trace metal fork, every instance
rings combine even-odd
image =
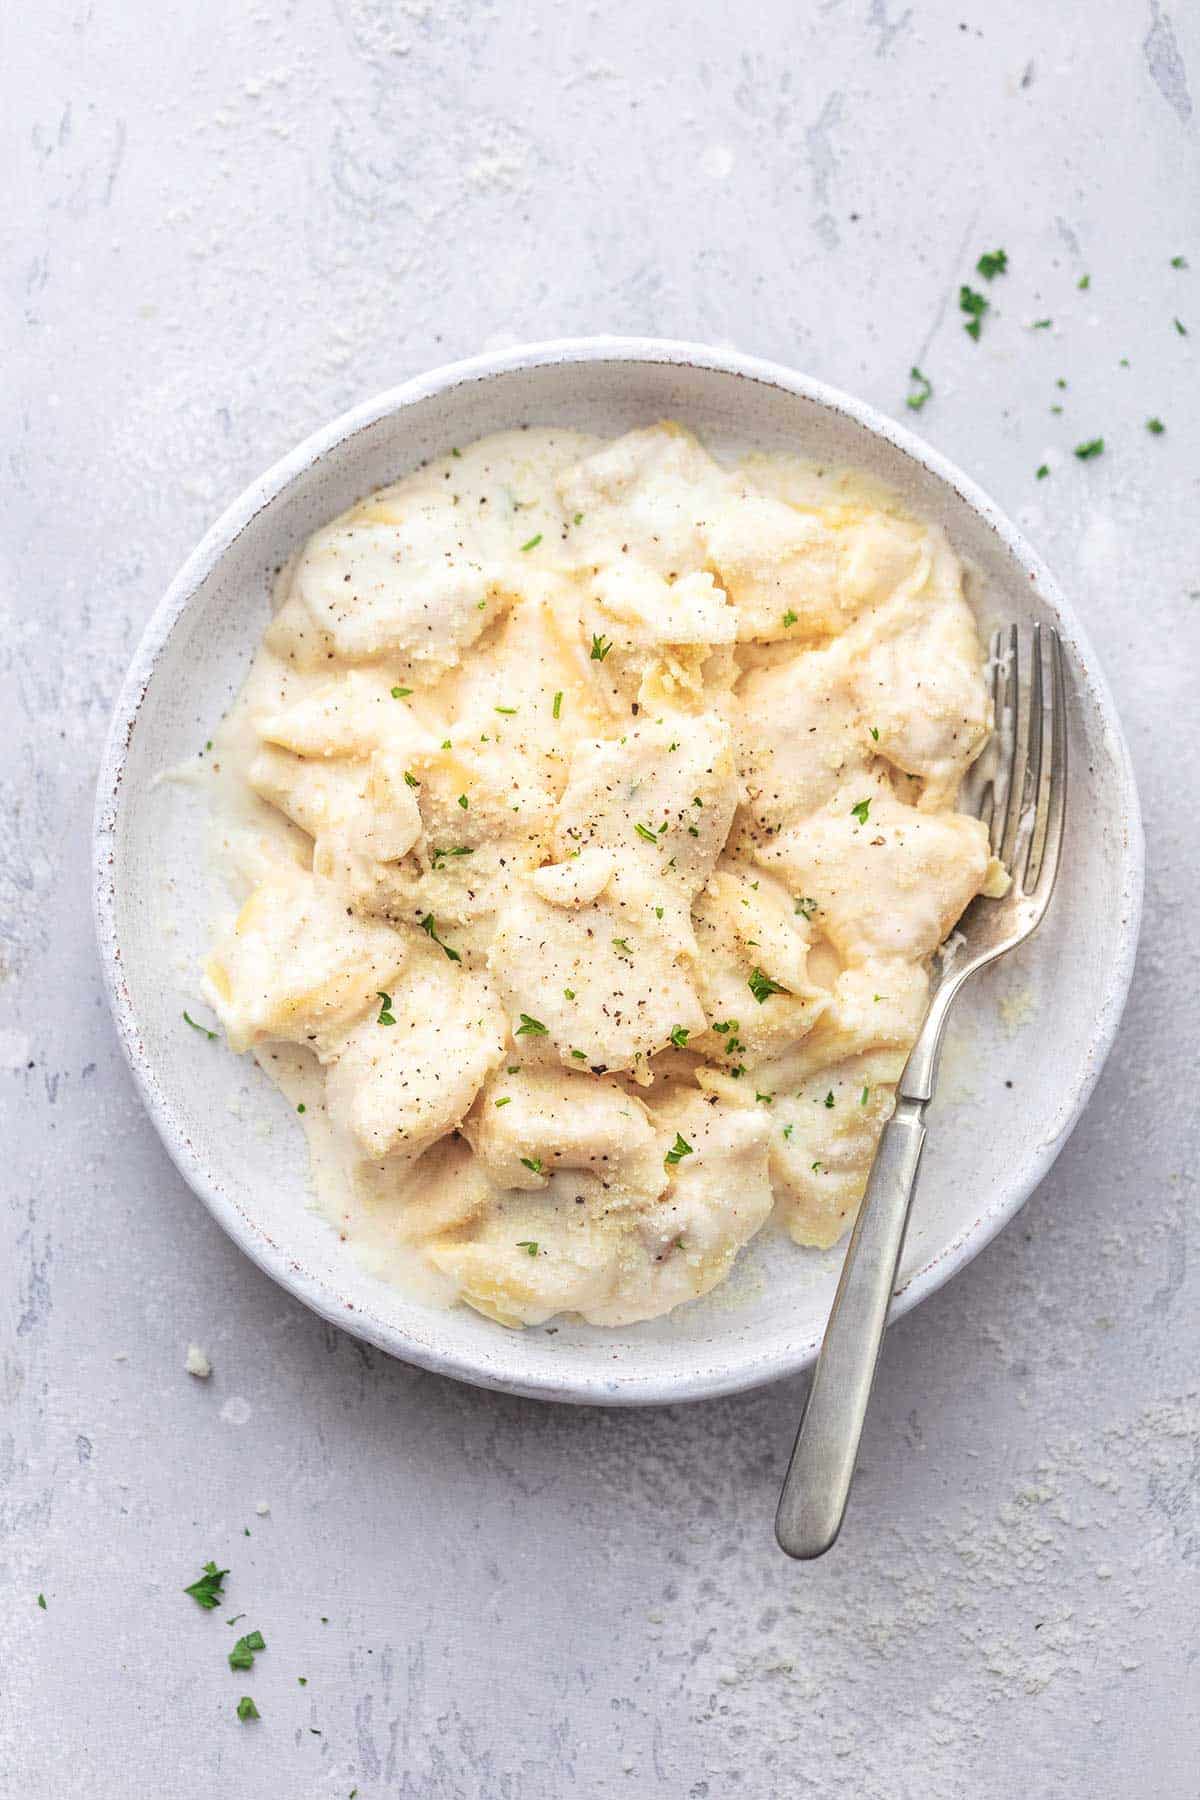
[[[897,1087],[895,1111],[885,1127],[849,1244],[777,1511],[776,1536],[783,1551],[798,1559],[816,1559],[833,1545],[843,1521],[926,1136],[924,1111],[934,1092],[945,1025],[952,1002],[969,975],[1027,939],[1041,922],[1051,899],[1062,847],[1067,785],[1066,703],[1062,648],[1056,631],[1033,625],[1028,692],[1020,683],[1020,634],[1015,624],[994,634],[992,646],[995,733],[964,786],[963,805],[988,824],[992,852],[1001,859],[1013,878],[1009,892],[1000,900],[976,897],[959,924],[962,942],[953,958],[943,951],[928,1010]]]

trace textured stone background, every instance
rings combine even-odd
[[[1130,1797],[1193,1798],[1199,1786],[1200,1445],[1195,1188],[1196,911],[1200,250],[1193,82],[1200,79],[1200,16],[1180,0],[1012,0],[607,4],[234,0],[48,0],[2,17],[5,329],[0,914],[4,1180],[0,1792],[19,1796],[125,1796],[558,1800],[560,1796]],[[253,475],[345,405],[439,361],[517,340],[602,330],[727,341],[790,362],[900,413],[912,361],[937,387],[919,425],[1026,525],[1074,596],[1117,691],[1143,790],[1151,857],[1143,957],[1122,1036],[1090,1109],[1049,1180],[993,1248],[890,1336],[852,1515],[836,1555],[802,1570],[774,1550],[769,1522],[803,1384],[695,1408],[627,1416],[553,1409],[472,1392],[378,1357],[289,1302],[230,1245],[174,1173],[135,1100],[104,1006],[88,914],[88,823],[99,744],[124,666],[160,591],[209,520]],[[980,251],[1000,244],[1012,262],[978,346],[963,334],[955,296]],[[179,1593],[209,1555],[231,1568],[222,1612],[205,1616]],[[269,1640],[252,1677],[226,1670],[227,1616]],[[213,1356],[207,1385],[183,1373],[189,1338]],[[1100,433],[1105,456],[1080,464],[1070,446]],[[238,1693],[254,1693],[262,1723],[234,1720]]]

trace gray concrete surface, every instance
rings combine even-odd
[[[47,1796],[544,1800],[585,1796],[1009,1800],[1010,1795],[1192,1798],[1200,1787],[1200,1391],[1195,1189],[1196,917],[1200,255],[1194,86],[1200,79],[1200,15],[1180,1],[821,0],[818,4],[425,4],[418,0],[48,1],[0,20],[4,147],[4,377],[0,1060],[3,1064],[0,1793]],[[996,1245],[890,1337],[852,1516],[837,1552],[818,1568],[792,1568],[774,1551],[769,1520],[803,1384],[701,1407],[625,1416],[551,1409],[476,1393],[384,1360],[304,1313],[236,1252],[175,1175],[131,1091],[102,998],[88,914],[88,827],[98,747],[126,660],[161,590],[203,528],[250,477],[344,405],[435,363],[505,341],[604,330],[696,336],[782,358],[900,413],[912,362],[935,383],[919,426],[1024,522],[1076,598],[1118,694],[1143,789],[1151,862],[1143,956],[1124,1030],[1089,1111],[1050,1178]],[[979,344],[964,335],[956,295],[981,250],[1010,254]],[[230,1569],[222,1610],[205,1615],[179,1592],[209,1556]],[[269,1642],[250,1676],[226,1669],[233,1614]],[[213,1357],[209,1383],[183,1372],[189,1339]],[[1106,453],[1080,463],[1071,446],[1100,434]],[[235,1720],[243,1691],[263,1717]]]

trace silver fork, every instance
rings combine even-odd
[[[1058,634],[1033,626],[1028,693],[1021,688],[1019,629],[996,632],[992,644],[995,735],[964,786],[963,804],[988,824],[992,851],[1012,874],[1011,890],[1000,900],[977,897],[959,922],[963,943],[953,959],[943,953],[925,1019],[897,1087],[895,1112],[885,1127],[843,1266],[775,1518],[780,1548],[795,1558],[815,1559],[831,1547],[842,1525],[926,1136],[924,1110],[934,1093],[943,1034],[950,1006],[969,975],[1027,939],[1041,922],[1051,899],[1062,846],[1067,786],[1067,744],[1063,656]]]

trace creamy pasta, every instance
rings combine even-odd
[[[505,1325],[537,1323],[565,1310],[606,1326],[652,1317],[711,1289],[773,1214],[800,1245],[833,1245],[854,1217],[899,1074],[926,1007],[930,959],[974,894],[1004,889],[981,823],[954,810],[960,780],[992,728],[980,647],[957,559],[944,537],[861,476],[772,456],[723,467],[688,432],[669,422],[606,442],[552,430],[511,431],[428,464],[318,531],[280,575],[271,626],[216,750],[227,786],[251,804],[221,814],[221,839],[244,903],[213,946],[204,985],[234,1051],[252,1051],[295,1094],[323,1160],[322,1198],[348,1237],[406,1246],[455,1295]]]

